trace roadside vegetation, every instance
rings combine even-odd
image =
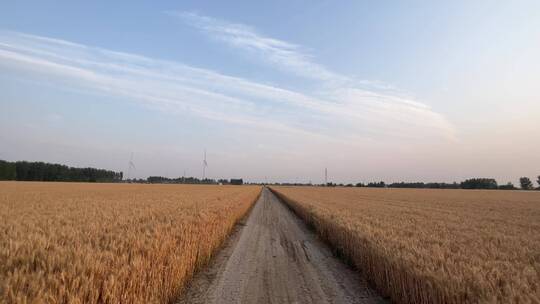
[[[273,191],[287,203],[298,215],[315,228],[318,234],[333,246],[338,253],[364,273],[377,289],[397,303],[540,303],[540,192],[519,192],[407,189],[334,188],[326,187],[272,187]]]
[[[175,299],[195,270],[207,263],[212,254],[225,239],[237,220],[244,216],[260,194],[260,186],[212,186],[64,183],[0,182],[0,282],[0,303],[169,303]]]

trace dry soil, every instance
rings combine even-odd
[[[383,299],[369,287],[359,273],[350,268],[334,256],[329,248],[318,239],[312,231],[267,189],[265,188],[250,214],[237,228],[222,250],[218,253],[209,266],[197,274],[178,303],[224,303],[346,303],[386,303]]]

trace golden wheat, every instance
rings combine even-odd
[[[260,191],[259,187],[241,186],[151,185],[51,183],[1,182],[0,190],[0,302],[9,303],[165,303],[173,301],[196,269],[206,263],[214,251],[223,241],[238,219],[245,215],[254,202]]]
[[[540,192],[397,189],[286,187],[274,187],[274,191],[308,222],[341,254],[367,276],[378,289],[397,303],[540,303]]]

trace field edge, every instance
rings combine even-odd
[[[368,240],[361,237],[339,224],[317,216],[314,212],[305,208],[299,203],[273,188],[269,187],[271,191],[297,215],[332,249],[335,255],[361,273],[374,288],[384,297],[394,303],[401,303],[405,304],[414,303],[470,303],[475,301],[468,296],[466,291],[456,294],[451,294],[441,287],[431,278],[407,272],[400,261],[390,259],[385,255]],[[347,241],[352,239],[359,239],[362,246],[360,250],[351,247]]]
[[[231,225],[222,241],[219,243],[206,259],[204,259],[201,263],[197,263],[197,266],[194,270],[186,280],[177,293],[169,303],[177,303],[181,298],[189,285],[192,281],[196,274],[200,272],[206,268],[210,264],[212,260],[223,248],[235,230],[235,227],[245,220],[250,214],[253,208],[259,199],[263,191],[263,187],[260,187],[259,193],[257,195],[251,203],[249,208],[239,217],[235,220],[233,225]]]

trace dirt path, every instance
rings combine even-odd
[[[376,293],[371,290],[359,275],[333,256],[330,250],[306,227],[304,223],[279,201],[269,190],[265,188],[246,221],[238,225],[233,235],[208,268],[197,274],[179,303],[221,303],[225,304],[236,303],[385,303]]]

